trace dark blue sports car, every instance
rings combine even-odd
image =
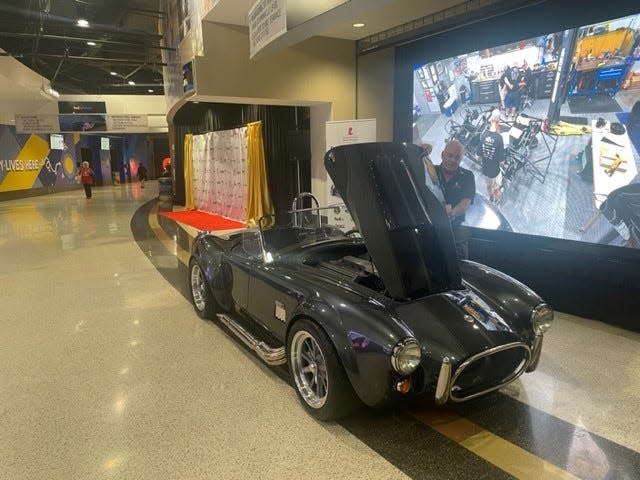
[[[325,155],[325,166],[353,218],[359,234],[348,234],[320,223],[322,209],[317,207],[317,224],[246,230],[224,237],[204,232],[195,238],[189,268],[189,279],[194,307],[199,316],[219,320],[270,365],[287,363],[302,405],[319,420],[331,420],[349,413],[359,402],[374,407],[387,406],[402,397],[430,393],[438,404],[469,400],[502,387],[536,368],[540,357],[544,332],[550,327],[554,313],[530,288],[498,271],[477,263],[457,258],[451,227],[432,166],[416,146],[391,143],[372,143],[336,147]]]

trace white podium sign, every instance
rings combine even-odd
[[[336,146],[360,143],[376,142],[376,119],[370,119],[339,121],[334,121],[326,122],[326,141],[327,151]],[[333,209],[327,210],[328,223],[337,227],[344,231],[348,231],[356,227],[345,207]],[[334,185],[327,173],[327,179],[326,183],[327,187],[327,205],[338,205],[343,204],[343,200],[335,190]]]

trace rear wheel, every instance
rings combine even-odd
[[[205,276],[195,259],[191,259],[189,266],[189,283],[192,301],[195,311],[201,318],[212,319],[219,310],[207,283]]]
[[[331,421],[342,417],[353,411],[357,404],[357,398],[340,362],[333,346],[325,332],[316,324],[308,319],[302,319],[293,325],[288,336],[287,347],[287,358],[291,374],[295,383],[296,392],[306,410],[317,419],[324,421]]]

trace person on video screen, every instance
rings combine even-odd
[[[434,166],[444,195],[446,210],[451,222],[456,239],[458,254],[461,258],[467,258],[468,249],[464,230],[459,228],[465,219],[465,213],[473,202],[475,195],[475,177],[473,172],[460,166],[464,151],[464,147],[458,140],[453,140],[447,143],[441,154],[441,164]]]
[[[501,202],[502,196],[501,188],[502,182],[502,177],[500,169],[500,164],[505,160],[505,154],[504,143],[500,131],[500,111],[496,108],[491,114],[489,120],[489,128],[481,135],[479,153],[482,164],[482,172],[485,178],[488,197],[491,202],[496,204]]]

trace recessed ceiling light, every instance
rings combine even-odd
[[[135,82],[130,80],[129,82],[128,80],[128,84],[131,85],[135,85]]]
[[[113,71],[112,71],[111,70],[110,75],[115,76],[119,75],[115,72]]]
[[[96,43],[92,41],[88,41],[87,44],[87,45],[92,46],[96,46]]]
[[[363,23],[355,23],[354,22],[353,27],[357,28],[361,28],[365,26],[365,24]]]
[[[87,28],[89,27],[89,22],[85,19],[78,19],[77,21],[77,25],[80,27]]]
[[[155,91],[152,89],[148,89],[148,93],[152,93]]]

